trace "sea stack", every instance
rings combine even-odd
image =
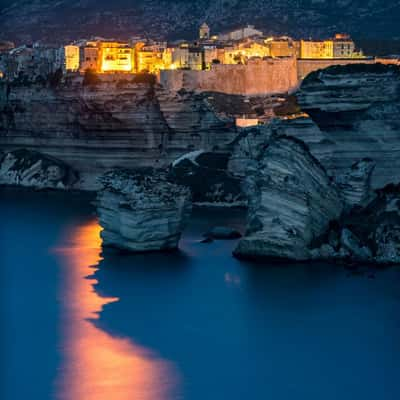
[[[103,188],[97,194],[97,211],[102,228],[101,237],[103,241],[103,246],[109,246],[133,252],[166,251],[176,249],[187,220],[191,212],[191,199],[189,189],[168,181],[165,173],[156,171],[149,173],[125,170],[114,170],[106,173],[100,179]]]

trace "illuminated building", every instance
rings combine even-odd
[[[305,59],[329,59],[333,58],[333,40],[318,41],[306,40],[301,40],[300,45],[300,58]]]
[[[179,69],[185,69],[189,68],[189,49],[187,45],[182,45],[180,46],[172,49],[172,64],[176,66]]]
[[[205,45],[204,47],[203,45],[204,57],[205,69],[209,70],[210,69],[212,64],[214,63],[218,63],[222,64],[224,61],[224,56],[225,52],[223,48],[218,48],[217,46],[213,45]]]
[[[111,42],[100,42],[100,72],[104,73],[107,72],[133,72],[133,52],[131,47],[127,43]]]
[[[270,50],[269,46],[262,42],[255,41],[248,38],[246,41],[236,43],[236,44],[225,48],[224,59],[224,64],[246,64],[248,60],[255,57],[259,58],[270,57]]]
[[[136,69],[137,72],[142,72],[155,73],[164,68],[164,53],[167,49],[157,46],[147,46],[142,42],[135,44]]]
[[[77,71],[79,70],[80,60],[79,54],[80,52],[79,47],[75,45],[68,45],[64,47],[65,65],[66,72],[67,71]]]
[[[81,72],[85,72],[86,70],[91,69],[97,71],[99,70],[99,49],[97,46],[97,42],[87,42],[86,45],[80,47],[80,56],[79,54],[80,62],[80,68],[79,68]]]
[[[296,50],[294,46],[293,41],[288,39],[277,39],[271,38],[266,40],[266,44],[269,46],[270,54],[271,57],[289,57],[296,54]]]
[[[202,48],[198,47],[191,47],[189,48],[188,59],[188,65],[189,69],[194,70],[201,70],[205,69],[205,65],[204,52]]]
[[[351,39],[349,35],[345,34],[337,34],[334,36],[333,43],[333,57],[336,58],[352,58],[356,55],[355,52],[355,44],[353,40]]]
[[[199,31],[199,38],[203,40],[209,39],[210,37],[210,30],[209,26],[205,23],[203,23],[200,28]]]

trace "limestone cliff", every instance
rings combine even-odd
[[[104,245],[134,252],[169,250],[177,248],[181,234],[191,211],[190,192],[184,187],[168,182],[165,175],[161,172],[143,173],[124,170],[115,170],[107,173],[100,178],[103,188],[97,194],[97,210],[99,217],[99,222],[103,229],[101,235]]]
[[[74,166],[80,173],[80,180],[75,186],[79,188],[92,189],[97,187],[95,178],[108,169],[115,167],[165,166],[186,152],[198,149],[225,149],[235,136],[235,131],[228,120],[223,120],[216,116],[202,96],[184,92],[171,94],[159,87],[143,83],[137,83],[123,79],[111,81],[105,80],[93,85],[83,85],[81,81],[68,79],[55,87],[40,83],[28,83],[0,84],[0,150],[7,151],[22,148],[39,151]]]
[[[299,105],[303,113],[298,116],[276,119],[268,125],[244,130],[235,142],[233,154],[229,164],[231,172],[244,175],[247,165],[257,158],[258,150],[267,144],[272,133],[293,136],[305,142],[314,156],[320,161],[327,171],[328,175],[334,177],[347,173],[353,164],[363,159],[371,159],[376,165],[371,174],[371,184],[373,189],[379,189],[388,184],[400,182],[400,114],[400,70],[398,66],[370,65],[361,65],[336,66],[312,73],[303,83],[297,95]]]
[[[339,217],[342,210],[342,201],[336,187],[327,175],[325,170],[317,160],[313,157],[304,143],[291,137],[278,136],[272,137],[267,147],[260,151],[259,159],[246,181],[246,191],[249,199],[248,222],[246,235],[240,242],[235,251],[235,255],[247,257],[262,257],[285,258],[299,260],[305,260],[310,258],[308,247],[314,239],[326,231],[330,221]]]
[[[245,177],[249,166],[256,170],[249,193],[249,231],[236,250],[239,255],[266,255],[273,257],[281,256],[294,259],[337,259],[349,261],[391,263],[400,262],[399,251],[398,186],[393,186],[400,182],[400,163],[398,155],[400,150],[400,71],[398,67],[378,65],[353,65],[330,68],[313,73],[304,82],[297,96],[302,111],[309,114],[275,120],[267,126],[244,130],[237,138],[229,165],[230,171]],[[270,144],[275,143],[275,135],[286,135],[302,141],[312,156],[319,162],[335,189],[335,198],[341,200],[336,205],[336,221],[333,208],[328,216],[331,220],[328,229],[327,220],[316,221],[320,223],[320,238],[316,234],[311,241],[297,234],[290,237],[288,232],[295,232],[300,220],[306,233],[313,219],[306,222],[295,211],[298,206],[304,213],[312,203],[321,208],[326,206],[326,199],[320,198],[304,207],[304,198],[295,199],[291,191],[295,190],[289,179],[285,185],[279,186],[270,177],[271,171],[276,179],[288,172],[299,178],[297,189],[299,193],[316,192],[325,186],[320,183],[315,188],[307,177],[316,168],[310,163],[304,163],[305,171],[296,170],[297,161],[302,159],[298,152],[288,146],[280,155],[282,167],[273,169],[265,157],[273,157]],[[395,190],[381,189],[390,183]],[[332,187],[325,189],[330,196]],[[282,214],[290,217],[283,220]],[[263,217],[254,219],[259,214]]]
[[[400,181],[400,158],[398,157],[400,149],[400,68],[396,66],[374,65],[361,65],[335,66],[311,74],[305,79],[297,96],[301,109],[308,114],[328,140],[331,155],[323,161],[332,176],[341,174],[357,161],[368,158],[374,161],[376,165],[371,177],[372,187],[376,189],[381,188],[387,184]]]

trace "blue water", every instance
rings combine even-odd
[[[3,189],[0,193],[0,245],[1,377],[0,398],[5,400],[48,399],[95,400],[228,399],[383,400],[400,398],[400,268],[381,269],[361,268],[356,271],[333,265],[292,265],[254,264],[241,262],[230,256],[236,241],[218,241],[208,244],[199,243],[202,233],[218,223],[243,229],[244,216],[242,211],[196,210],[183,238],[180,252],[148,255],[122,255],[115,252],[101,252],[98,237],[98,226],[88,197],[76,194],[54,193],[32,193],[23,190]]]

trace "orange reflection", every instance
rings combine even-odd
[[[94,290],[95,278],[86,278],[96,271],[94,267],[100,260],[101,240],[99,234],[101,229],[95,219],[69,232],[66,246],[54,249],[56,253],[61,255],[61,259],[67,268],[63,283],[64,292],[61,300],[64,308],[66,320],[62,322],[63,335],[62,352],[65,356],[56,385],[57,398],[61,400],[157,400],[169,398],[176,383],[176,376],[173,365],[156,357],[149,352],[124,338],[114,337],[93,325],[88,319],[97,319],[104,305],[118,301],[118,298],[107,298],[99,296]]]

